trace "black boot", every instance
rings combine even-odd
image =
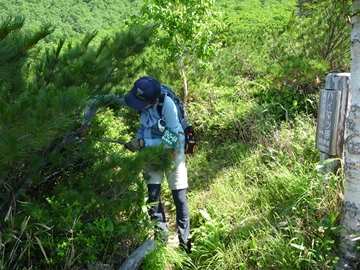
[[[183,241],[180,241],[180,248],[186,252],[187,254],[191,254],[191,242],[189,238],[185,244]]]

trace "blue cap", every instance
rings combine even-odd
[[[153,101],[159,97],[161,92],[161,87],[159,82],[154,78],[146,76],[135,81],[134,86],[125,96],[124,99],[126,105],[136,110],[140,111],[142,110]]]

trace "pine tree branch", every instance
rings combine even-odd
[[[105,138],[106,139],[90,138],[79,138],[79,142],[81,140],[91,140],[103,142],[118,143],[124,145],[126,144],[126,142],[121,140],[116,140]]]

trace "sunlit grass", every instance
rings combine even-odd
[[[340,181],[334,176],[320,176],[317,170],[317,151],[314,147],[315,128],[311,122],[304,122],[309,119],[304,118],[290,127],[285,125],[274,133],[272,145],[268,137],[266,145],[245,145],[241,143],[214,145],[207,144],[199,151],[198,156],[189,160],[190,180],[189,202],[191,210],[194,247],[191,257],[197,269],[298,269],[325,268],[337,261],[335,254],[331,250],[337,235],[327,231],[326,236],[318,231],[323,223],[332,220],[330,227],[336,227],[336,215],[338,201],[332,196],[338,192],[341,185],[334,183]]]

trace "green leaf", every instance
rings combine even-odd
[[[211,216],[205,211],[207,210],[200,210],[202,209],[199,210],[201,215],[207,220],[211,220]]]
[[[252,238],[251,242],[250,243],[250,248],[254,250],[257,250],[258,248],[257,242],[256,242],[255,238]]]
[[[335,226],[337,227],[332,227],[331,230],[333,233],[338,234],[341,232],[342,228],[341,226]]]
[[[110,217],[106,217],[107,225],[108,230],[111,232],[115,231],[114,230],[114,225],[112,219]]]
[[[297,249],[301,250],[305,250],[305,247],[303,245],[299,245],[292,243],[289,244]]]

